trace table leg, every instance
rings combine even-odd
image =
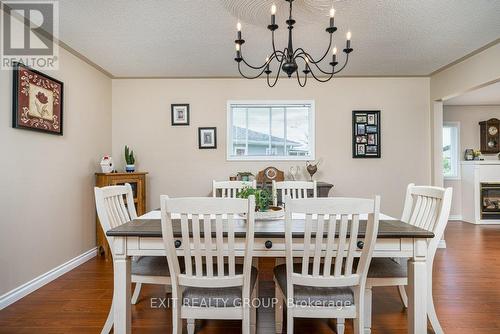
[[[126,242],[125,238],[121,238],[115,237],[114,244],[114,252],[113,256],[114,270],[114,293],[113,297],[114,319],[114,333],[121,334],[131,334],[131,291],[130,258],[126,254]]]
[[[418,334],[427,333],[427,266],[426,262],[427,250],[427,241],[424,239],[414,239],[414,256],[408,260],[408,295],[409,299],[408,304],[408,334]]]

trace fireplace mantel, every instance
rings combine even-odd
[[[500,184],[500,160],[485,160],[481,161],[462,161],[461,167],[462,218],[464,221],[475,224],[500,224],[500,219],[483,219],[481,212],[482,208],[481,193],[481,184],[487,183]]]

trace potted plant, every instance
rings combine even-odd
[[[255,217],[258,219],[266,219],[279,218],[283,216],[283,208],[279,207],[272,206],[272,195],[270,191],[266,189],[257,189],[250,187],[245,187],[236,197],[243,198],[247,198],[251,195],[255,196],[256,207],[255,210],[256,212]]]
[[[124,155],[125,153],[126,169],[125,167],[126,172],[134,172],[135,170],[135,159],[133,150],[129,150],[131,149],[126,145]]]

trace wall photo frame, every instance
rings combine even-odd
[[[216,127],[202,127],[198,128],[198,137],[199,149],[216,149],[217,147],[217,134]]]
[[[45,74],[35,70],[19,62],[15,62],[13,69],[13,95],[12,124],[13,128],[23,129],[63,136],[63,93],[64,83]]]
[[[380,110],[367,110],[365,111],[357,110],[352,112],[352,150],[353,158],[381,158],[381,121]]]
[[[171,104],[171,125],[174,126],[185,126],[189,125],[190,113],[190,105],[188,104]]]

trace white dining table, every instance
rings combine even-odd
[[[433,233],[405,223],[381,213],[378,235],[373,257],[408,258],[408,334],[420,334],[427,333],[427,263],[427,244],[429,239],[433,237]],[[156,210],[147,213],[139,218],[108,231],[107,235],[113,237],[114,260],[114,295],[113,299],[114,317],[114,333],[131,333],[131,291],[130,258],[134,256],[166,256],[162,237],[160,219],[160,211]],[[272,220],[255,220],[255,228],[253,257],[269,257],[279,259],[285,258],[285,244],[284,239],[285,223],[282,218]],[[245,229],[244,219],[236,220],[235,232],[236,256],[243,256],[245,242],[242,238],[238,238],[238,231]],[[293,216],[293,238],[303,238],[303,217]],[[357,242],[363,241],[366,217],[361,216]],[[182,244],[180,238],[175,242],[180,256],[182,249]],[[365,314],[365,319],[371,319],[371,307],[367,307]],[[365,328],[365,334],[371,332],[371,321],[367,321]],[[174,226],[174,236],[181,231]],[[281,328],[281,324],[277,324],[276,328]]]

